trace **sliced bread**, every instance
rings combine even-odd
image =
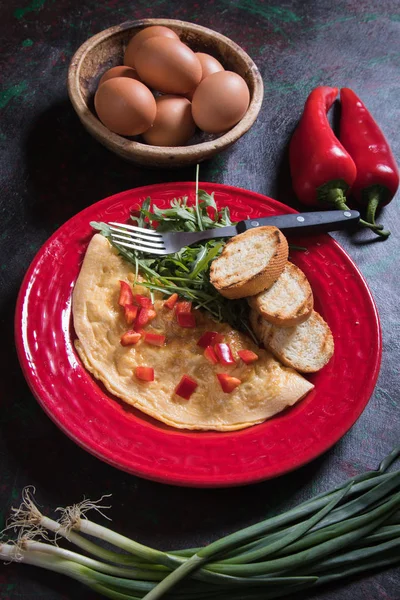
[[[303,373],[310,373],[318,371],[327,364],[334,352],[334,342],[330,328],[321,316],[313,310],[310,317],[304,322],[294,327],[282,327],[274,325],[265,320],[257,311],[250,310],[250,321],[254,332],[257,337],[283,364]]]
[[[232,238],[225,246],[220,256],[212,262],[210,273],[210,281],[219,292],[224,296],[231,299],[253,296],[270,287],[280,276],[286,264],[288,256],[288,245],[285,237],[280,230],[273,226],[264,226],[249,230]]]
[[[275,283],[268,289],[248,299],[249,305],[266,319],[270,323],[284,327],[292,327],[301,323],[308,319],[313,309],[313,296],[310,284],[302,271],[292,263],[287,262],[283,272]]]

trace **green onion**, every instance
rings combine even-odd
[[[18,541],[0,544],[0,559],[9,562],[23,562],[57,572],[77,580],[106,597],[118,600],[155,600],[162,597],[178,600],[269,600],[379,568],[385,568],[400,562],[400,471],[385,473],[400,454],[398,447],[381,464],[378,470],[361,474],[332,490],[321,494],[286,512],[231,534],[202,548],[164,552],[145,546],[88,519],[85,513],[90,509],[106,508],[95,502],[87,501],[62,510],[61,520],[57,521],[42,514],[33,502],[31,489],[24,490],[22,506],[13,510],[13,518],[5,531],[12,529],[19,532]],[[51,544],[50,535],[74,545],[87,554],[82,554]],[[33,539],[42,536],[47,544]],[[104,542],[113,549],[102,547]]]

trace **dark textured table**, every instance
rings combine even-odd
[[[193,179],[194,169],[172,171],[148,170],[127,164],[99,145],[83,130],[69,102],[65,84],[69,60],[80,44],[94,33],[125,20],[148,17],[179,18],[212,27],[240,44],[258,64],[264,80],[265,98],[261,114],[250,132],[228,151],[201,167],[201,180],[230,184],[263,193],[298,208],[291,191],[286,148],[310,89],[321,84],[352,87],[359,94],[380,123],[399,160],[400,154],[400,54],[399,50],[400,14],[397,0],[313,1],[207,0],[183,3],[176,0],[126,1],[11,0],[1,6],[0,141],[1,147],[0,246],[1,323],[0,498],[0,530],[25,485],[37,486],[37,498],[44,511],[112,491],[112,527],[144,543],[162,548],[199,545],[275,513],[376,465],[400,440],[398,380],[399,362],[399,291],[398,232],[400,228],[398,197],[382,212],[381,220],[394,232],[387,242],[376,241],[369,232],[334,234],[365,275],[378,307],[383,328],[383,359],[379,380],[369,404],[354,426],[334,448],[307,466],[277,480],[235,489],[197,490],[162,485],[130,476],[101,462],[71,442],[40,409],[21,374],[13,341],[13,315],[17,293],[26,269],[41,245],[62,223],[88,205],[111,194],[140,185]],[[0,599],[93,599],[98,597],[74,581],[30,567],[0,564]],[[400,595],[400,572],[393,569],[302,596],[324,600],[398,599]]]

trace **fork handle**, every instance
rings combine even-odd
[[[280,229],[284,234],[296,234],[300,235],[310,233],[320,233],[344,229],[357,224],[360,218],[360,212],[353,210],[334,210],[330,211],[322,211],[297,214],[288,214],[271,217],[252,219],[241,222],[237,224],[237,231],[240,233],[256,227],[265,225],[274,226]]]
[[[360,218],[360,212],[353,210],[333,210],[331,211],[322,211],[297,214],[288,214],[270,217],[252,219],[239,222],[236,227],[239,234],[240,233],[256,227],[267,225],[276,227],[286,234],[296,234],[300,235],[310,233],[319,233],[345,229],[358,223]]]

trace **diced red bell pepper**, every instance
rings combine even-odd
[[[214,349],[220,363],[224,365],[228,365],[235,364],[235,360],[234,360],[230,346],[226,343],[218,343],[214,345]]]
[[[189,401],[191,395],[195,391],[198,386],[198,383],[187,375],[183,375],[178,385],[175,389],[175,394]]]
[[[145,332],[144,335],[144,341],[152,345],[159,346],[163,346],[165,342],[166,338],[166,336],[159,334],[151,332]]]
[[[190,313],[192,309],[192,302],[188,301],[181,301],[176,303],[175,310],[177,314],[184,313]]]
[[[255,353],[250,350],[246,349],[242,350],[239,350],[238,353],[239,357],[247,364],[250,364],[258,360],[259,356]]]
[[[137,366],[135,369],[135,374],[136,378],[141,379],[139,380],[150,382],[150,381],[154,381],[154,369],[150,367],[146,366]]]
[[[177,293],[173,293],[164,303],[164,306],[171,310],[175,307],[175,305],[177,302],[178,298],[178,294]]]
[[[241,380],[228,374],[222,373],[217,373],[217,377],[221,386],[222,390],[226,393],[230,393],[237,387],[242,383]]]
[[[205,358],[212,364],[217,364],[218,362],[218,358],[212,346],[210,345],[205,349],[204,354]]]
[[[121,336],[120,342],[122,346],[126,346],[136,344],[140,339],[142,337],[141,334],[132,330],[130,330],[126,332]]]
[[[185,328],[195,328],[196,326],[196,321],[195,316],[193,313],[189,312],[181,312],[176,314],[178,324],[182,327]]]
[[[118,304],[123,307],[134,304],[133,293],[131,288],[129,284],[124,281],[120,281],[120,292],[119,297]]]
[[[152,308],[149,308],[148,311],[148,317],[149,321],[153,320],[157,315],[156,311]]]
[[[152,305],[151,298],[147,296],[137,294],[133,296],[134,302],[136,304],[141,307],[145,308],[149,308],[153,306]]]
[[[145,308],[140,308],[138,314],[136,318],[134,328],[136,332],[146,326],[150,319],[149,318],[149,310]]]
[[[132,305],[128,305],[124,306],[125,318],[125,319],[128,325],[132,324],[135,320],[137,316],[138,311],[138,307],[136,305],[130,304]]]
[[[221,334],[217,332],[213,331],[206,331],[200,338],[197,343],[197,345],[201,347],[206,348],[211,345],[214,344],[223,342],[224,336]]]

